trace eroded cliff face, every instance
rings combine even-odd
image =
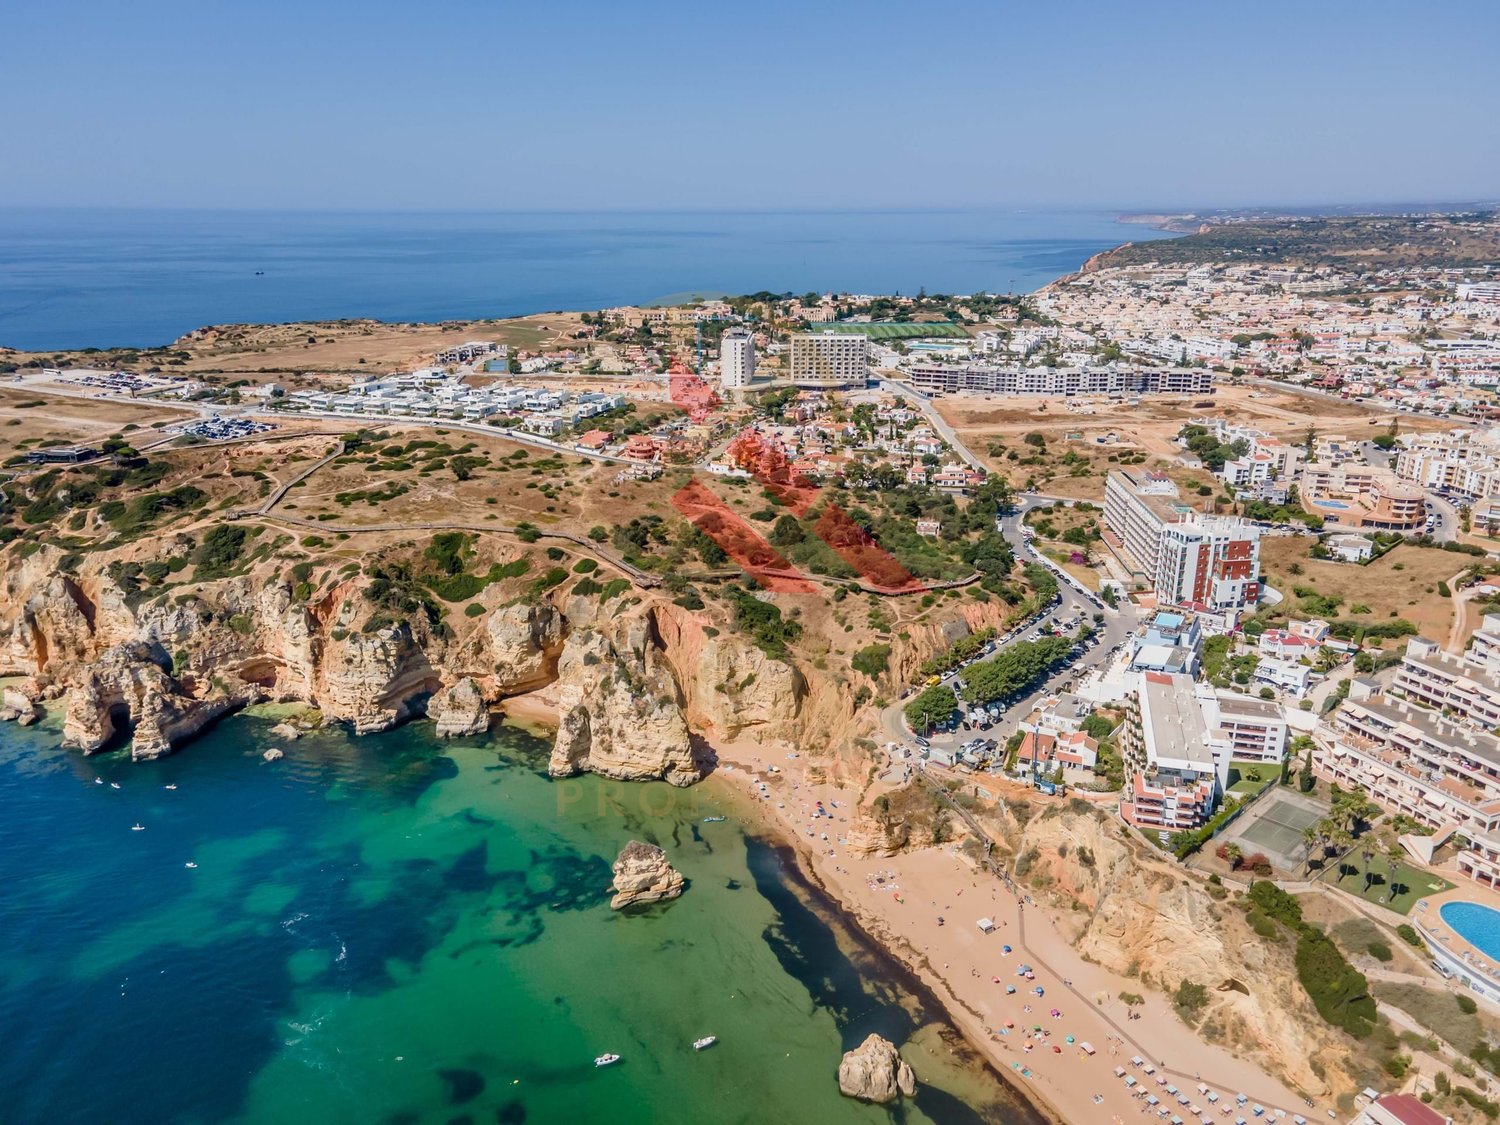
[[[548,769],[554,777],[589,772],[623,780],[665,780],[677,785],[689,785],[702,778],[708,765],[696,756],[683,708],[683,693],[665,656],[650,608],[638,608],[570,636],[559,657],[557,687],[559,726]]]
[[[371,608],[356,578],[336,584],[310,603],[298,602],[291,585],[272,561],[237,577],[188,586],[173,596],[129,596],[101,568],[64,576],[56,548],[45,547],[5,574],[0,593],[0,674],[28,675],[27,698],[65,698],[68,743],[91,753],[132,731],[137,757],[158,757],[224,712],[261,699],[304,702],[366,734],[429,712],[445,736],[485,730],[491,709],[506,697],[543,688],[558,702],[559,728],[552,766],[557,774],[592,771],[627,779],[661,778],[685,785],[702,777],[709,756],[691,731],[713,740],[794,737],[807,686],[792,666],[771,660],[741,637],[707,630],[701,618],[652,595],[611,604],[607,613],[586,598],[566,598],[567,613],[549,600],[506,604],[473,619],[451,615],[449,628],[429,628],[421,618],[371,627]],[[30,715],[17,698],[0,717]]]
[[[737,635],[710,635],[702,618],[669,603],[651,610],[651,622],[681,687],[687,717],[694,730],[711,739],[766,741],[793,740],[808,686],[793,666],[770,657]]]
[[[1296,978],[1289,945],[1270,945],[1249,928],[1240,910],[1228,901],[1216,901],[1204,886],[1188,878],[1126,834],[1116,819],[1099,811],[1076,811],[1055,805],[1026,824],[1016,843],[1029,880],[1039,878],[1060,903],[1080,902],[1086,910],[1062,912],[1078,951],[1112,971],[1133,975],[1169,991],[1185,979],[1207,986],[1210,999],[1199,1026],[1206,1037],[1246,1053],[1296,1087],[1318,1095],[1342,1072],[1343,1051],[1311,1005]]]

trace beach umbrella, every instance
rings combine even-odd
[[[1007,1028],[1012,1028],[1015,1026],[1013,1021],[1007,1020],[1004,1025]]]
[[[1070,1045],[1074,1043],[1076,1039],[1071,1034],[1066,1037],[1066,1043]]]
[[[1002,950],[1003,953],[1008,954],[1012,952],[1011,946],[1007,944],[1008,945],[1003,945]]]

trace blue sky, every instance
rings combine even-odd
[[[353,209],[661,209],[1033,206],[1167,207],[1500,198],[1500,83],[1496,83],[1500,4],[1494,1],[1115,2],[762,3],[727,6],[654,0],[513,4],[503,0],[191,2],[181,0],[54,0],[0,6],[0,205]]]

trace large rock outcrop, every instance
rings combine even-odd
[[[514,604],[496,609],[487,616],[482,633],[487,641],[495,691],[503,695],[530,691],[551,681],[555,676],[557,662],[568,627],[568,620],[550,603],[543,602],[534,605]]]
[[[40,709],[32,696],[20,688],[6,687],[0,694],[0,721],[14,721],[23,726],[29,725],[40,718]]]
[[[847,845],[850,854],[861,858],[894,856],[906,848],[910,839],[910,825],[904,818],[889,816],[874,815],[861,807],[855,810],[846,835]]]
[[[385,730],[412,716],[411,700],[440,686],[437,676],[424,651],[415,643],[410,627],[403,622],[369,632],[352,633],[332,649],[324,666],[317,702],[327,717],[348,721],[357,735]]]
[[[490,722],[489,711],[480,688],[472,678],[464,677],[430,698],[426,714],[436,723],[436,734],[440,737],[459,737],[486,733]]]
[[[684,878],[670,863],[660,847],[633,840],[622,849],[613,865],[614,878],[611,889],[615,892],[610,904],[612,909],[617,910],[674,899],[682,894],[686,886]]]
[[[77,674],[67,688],[62,744],[91,754],[103,749],[122,732],[120,722],[130,724],[133,760],[150,759],[169,754],[175,744],[191,736],[222,715],[259,698],[254,686],[227,683],[208,698],[193,698],[181,692],[176,682],[158,663],[155,653],[144,644],[123,644],[106,650],[94,663]]]
[[[701,779],[705,770],[695,757],[676,681],[662,656],[648,614],[636,613],[612,620],[610,636],[597,629],[571,634],[559,658],[557,687],[559,727],[549,765],[551,776],[567,776],[587,771],[622,780],[662,780],[686,786]]]
[[[914,1097],[916,1090],[916,1081],[911,1067],[901,1057],[894,1044],[878,1035],[871,1034],[856,1048],[844,1054],[838,1068],[838,1080],[841,1093],[846,1096],[877,1103],[887,1103],[902,1097]]]

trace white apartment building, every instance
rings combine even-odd
[[[1443,651],[1437,643],[1423,638],[1411,638],[1392,685],[1392,691],[1414,702],[1437,710],[1458,720],[1464,720],[1488,730],[1500,729],[1500,675],[1488,663],[1473,658],[1473,654],[1457,655]]]
[[[1210,817],[1227,782],[1230,756],[1227,742],[1212,737],[1190,677],[1156,672],[1142,672],[1128,700],[1120,743],[1127,778],[1119,809],[1121,817],[1133,826],[1166,834],[1197,827]]]
[[[1132,470],[1115,470],[1108,475],[1104,507],[1105,525],[1133,564],[1134,572],[1151,585],[1161,603],[1220,610],[1235,609],[1254,604],[1259,599],[1259,529],[1241,519],[1200,514],[1180,500],[1176,486],[1164,474]]]
[[[832,388],[862,385],[869,380],[868,353],[868,339],[862,335],[829,332],[819,333],[810,332],[791,335],[788,370],[790,381],[797,386],[809,388]]]
[[[1475,283],[1461,284],[1456,287],[1456,294],[1459,299],[1487,303],[1500,303],[1500,282],[1489,281]]]
[[[1428,488],[1452,490],[1476,499],[1500,498],[1500,446],[1494,433],[1459,430],[1443,435],[1417,435],[1403,438],[1404,445],[1394,462],[1397,477]]]
[[[1180,394],[1207,394],[1213,389],[1213,373],[1203,368],[1167,368],[1114,364],[1098,367],[1002,367],[975,364],[971,365],[913,365],[909,372],[912,387],[928,395],[970,393],[1063,396],[1090,394],[1130,395],[1163,393]]]
[[[1470,639],[1467,657],[1493,674],[1500,675],[1500,614],[1489,613],[1483,616],[1480,626]]]
[[[1288,724],[1280,703],[1226,691],[1216,691],[1209,685],[1201,683],[1195,687],[1195,695],[1202,711],[1210,746],[1227,748],[1228,760],[1246,760],[1279,765],[1284,759],[1288,742]]]
[[[1455,722],[1440,712],[1389,696],[1372,680],[1358,679],[1343,704],[1314,730],[1314,768],[1318,775],[1347,787],[1362,786],[1374,801],[1392,813],[1403,814],[1435,830],[1433,836],[1414,843],[1430,851],[1453,831],[1464,834],[1471,846],[1457,858],[1458,872],[1487,885],[1500,886],[1500,739],[1488,731]]]
[[[754,375],[756,364],[753,335],[747,329],[728,329],[721,338],[720,351],[720,375],[721,387],[726,390],[742,389],[749,386]]]

